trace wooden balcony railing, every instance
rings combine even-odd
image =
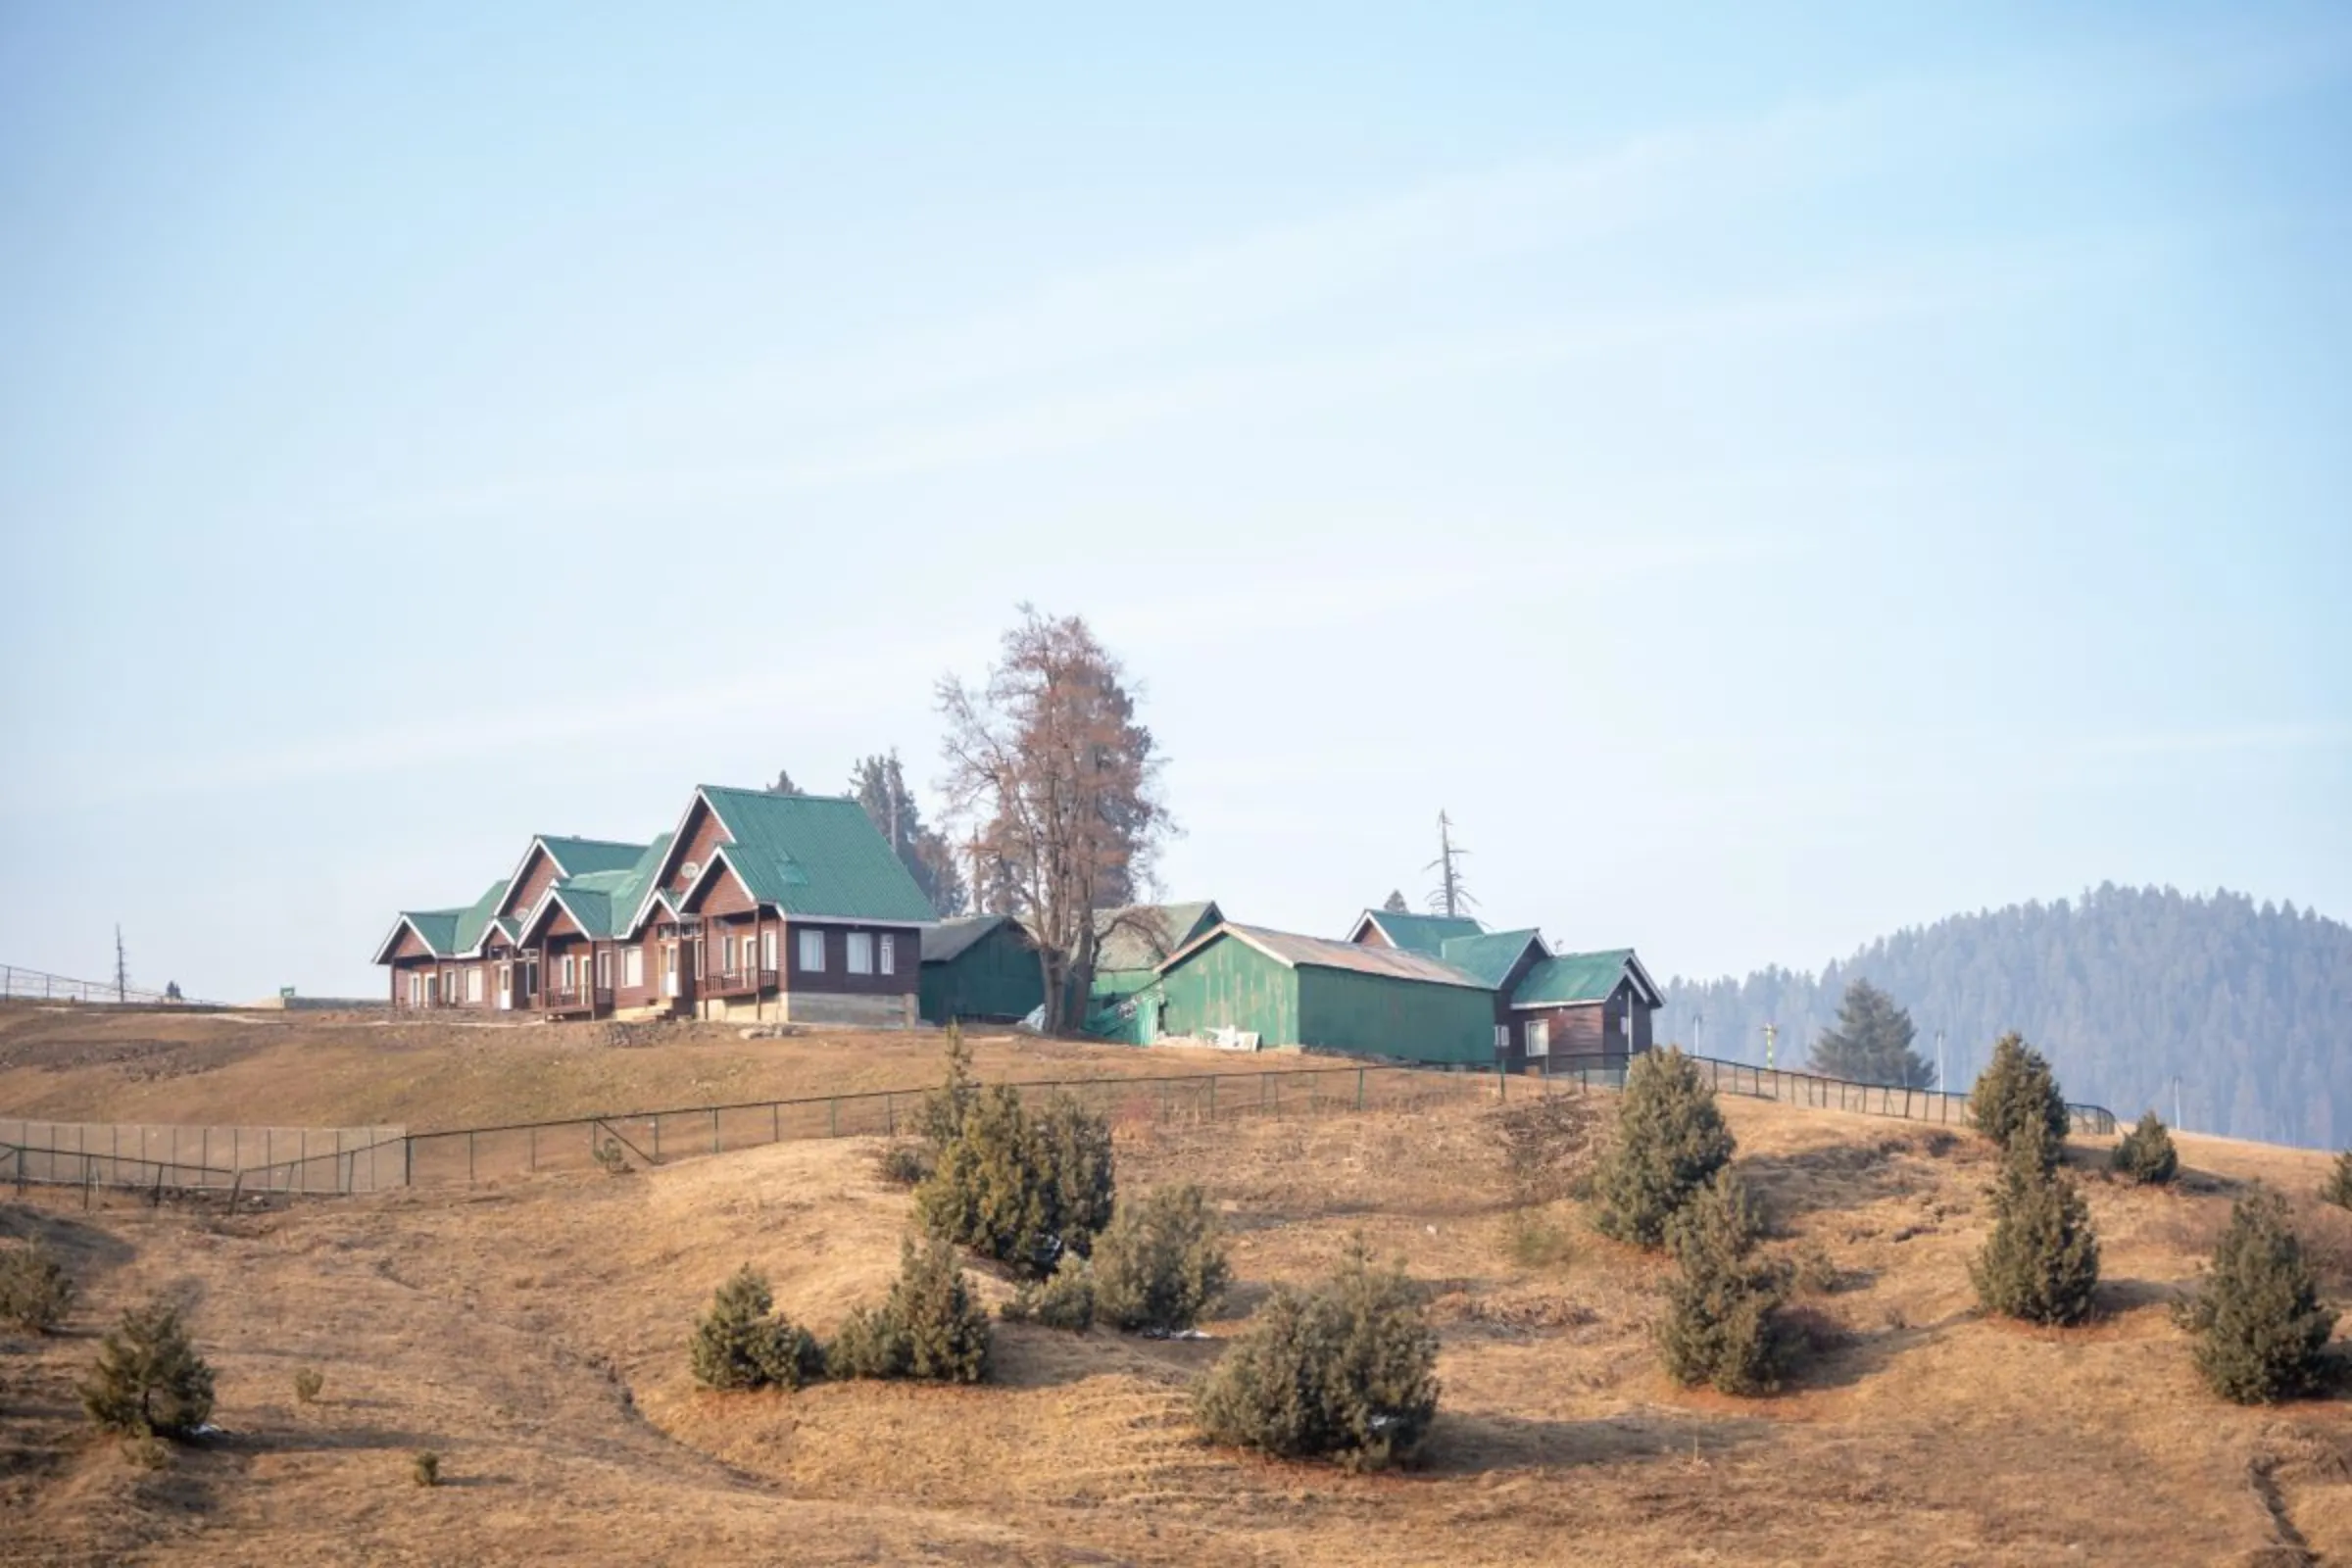
[[[710,994],[723,996],[750,994],[776,988],[779,974],[772,968],[744,969],[727,971],[705,977],[705,988]]]

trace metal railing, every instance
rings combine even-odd
[[[218,1005],[124,984],[74,979],[22,966],[0,964],[0,1000],[41,1001],[136,1005]]]
[[[1968,1095],[1945,1091],[1862,1084],[1820,1075],[1692,1055],[1715,1091],[1818,1108],[1842,1110],[1951,1125],[1972,1125]],[[2094,1103],[2068,1103],[2073,1132],[2093,1135],[2112,1135],[2117,1125],[2113,1112]]]

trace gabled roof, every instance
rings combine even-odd
[[[1095,916],[1098,944],[1096,971],[1153,969],[1177,951],[1224,920],[1214,900],[1155,905],[1136,905],[1097,911]]]
[[[1472,975],[1491,989],[1499,989],[1531,947],[1540,962],[1549,956],[1539,930],[1532,928],[1518,931],[1486,933],[1445,940],[1439,955],[1443,962]]]
[[[1352,935],[1359,939],[1367,923],[1377,928],[1395,948],[1436,956],[1447,940],[1484,934],[1484,926],[1472,917],[1424,914],[1368,908],[1359,919]]]
[[[706,785],[699,791],[728,835],[727,859],[754,898],[793,915],[933,923],[938,915],[886,840],[857,801],[839,797],[790,796]]]
[[[648,845],[571,837],[540,835],[535,842],[545,846],[565,877],[574,877],[601,872],[626,870],[634,866],[647,849]]]
[[[1429,956],[1404,950],[1379,948],[1223,922],[1169,956],[1158,968],[1164,974],[1218,940],[1231,936],[1289,967],[1319,967],[1484,991],[1494,989],[1467,973]]]
[[[391,951],[397,944],[404,929],[414,931],[422,945],[436,957],[452,956],[456,951],[454,941],[459,921],[468,911],[459,908],[435,910],[402,911],[391,931],[379,946],[372,962],[380,964],[390,961]]]
[[[947,919],[924,927],[921,933],[921,961],[926,963],[952,961],[1001,926],[1011,925],[1020,930],[1017,922],[1004,914],[984,914]]]
[[[511,883],[503,880],[493,884],[470,907],[464,911],[457,923],[453,936],[454,952],[462,956],[476,956],[494,923],[493,917]]]
[[[1604,1002],[1630,977],[1647,1006],[1662,1005],[1662,996],[1641,965],[1633,949],[1554,956],[1531,969],[1511,995],[1512,1007],[1574,1005]]]

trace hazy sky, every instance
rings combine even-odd
[[[1097,8],[64,5],[0,2],[1,961],[103,975],[120,920],[137,980],[213,997],[379,991],[368,957],[398,908],[467,902],[541,830],[641,839],[671,825],[696,781],[839,786],[857,754],[898,746],[921,782],[937,774],[933,681],[983,667],[1018,601],[1087,615],[1142,681],[1181,820],[1163,881],[1250,920],[1332,934],[1393,887],[1424,895],[1440,808],[1458,821],[1484,914],[1580,945],[1637,944],[1659,976],[1819,961],[1897,925],[2111,880],[2230,887],[2352,916],[2352,16],[2337,6],[1735,7],[1710,24],[1627,26],[1626,8],[1170,7],[1152,24]]]

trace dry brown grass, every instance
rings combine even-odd
[[[1777,1248],[1825,1251],[1841,1288],[1808,1300],[1824,1349],[1786,1396],[1752,1402],[1680,1391],[1660,1377],[1646,1338],[1660,1264],[1579,1228],[1563,1253],[1516,1260],[1519,1192],[1493,1110],[1477,1106],[1174,1129],[1134,1117],[1119,1132],[1122,1183],[1201,1182],[1231,1229],[1238,1288],[1211,1336],[1229,1335],[1273,1283],[1318,1273],[1359,1233],[1426,1283],[1443,1337],[1441,1419],[1420,1469],[1361,1478],[1211,1450],[1189,1430],[1185,1387],[1218,1346],[1004,1327],[999,1386],[973,1390],[823,1384],[799,1395],[714,1396],[692,1387],[683,1344],[711,1286],[747,1259],[768,1272],[781,1308],[821,1331],[887,1286],[909,1200],[876,1174],[871,1141],[787,1145],[680,1163],[624,1182],[578,1174],[220,1216],[125,1204],[87,1216],[59,1202],[10,1210],[11,1231],[39,1230],[85,1281],[74,1339],[0,1342],[0,1535],[32,1559],[128,1561],[904,1562],[2256,1563],[2281,1544],[2264,1488],[2321,1561],[2352,1558],[2352,1415],[2341,1401],[2238,1411],[2202,1394],[2165,1305],[2195,1274],[2195,1247],[2240,1183],[2259,1177],[2294,1191],[2317,1182],[2318,1155],[2183,1136],[2189,1191],[2086,1184],[2106,1251],[2105,1316],[2079,1332],[2026,1330],[1975,1317],[1964,1262],[1984,1233],[1984,1154],[1884,1120],[1729,1101],[1743,1169],[1774,1211]],[[79,1437],[67,1389],[101,1320],[153,1289],[177,1295],[220,1376],[220,1440],[145,1472]],[[329,1370],[319,1403],[298,1406],[289,1375],[304,1363]],[[443,1453],[442,1488],[410,1485],[411,1452]],[[1575,1224],[1575,1202],[1546,1197],[1543,1215]]]

